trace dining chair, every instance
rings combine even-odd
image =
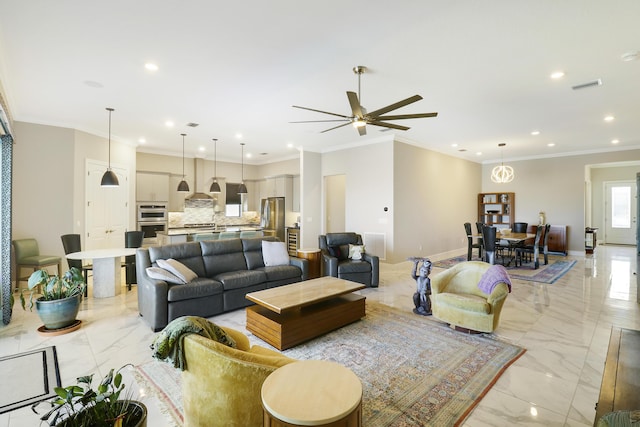
[[[478,237],[477,242],[482,246],[480,247],[484,248],[484,246],[482,234],[482,228],[484,224],[481,222],[476,222],[476,224],[477,234],[481,237]]]
[[[66,234],[61,236],[61,240],[62,242],[65,255],[76,252],[80,252],[82,250],[81,245],[81,238],[80,234]],[[92,271],[93,267],[91,263],[85,265],[82,260],[77,260],[67,259],[67,261],[69,268],[74,267],[82,271],[85,282],[87,285],[85,288],[84,297],[88,296],[88,279],[89,271]]]
[[[544,227],[544,234],[541,238],[543,241],[543,243],[539,249],[542,251],[544,258],[544,265],[548,265],[548,243],[550,231],[551,224],[545,224]]]
[[[478,248],[478,257],[482,259],[482,246],[479,242],[477,243],[473,243],[474,238],[472,234],[471,228],[471,224],[467,221],[464,226],[468,241],[468,253],[467,255],[468,261],[471,261],[473,248]]]
[[[28,277],[21,277],[21,268],[29,268],[35,271],[50,266],[57,266],[57,274],[62,275],[61,266],[61,258],[57,256],[47,255],[40,255],[37,240],[32,238],[23,239],[13,240],[12,243],[15,255],[16,275],[16,289],[19,289],[19,282],[28,280]]]
[[[125,257],[125,261],[124,263],[127,289],[131,291],[132,284],[137,283],[136,274],[136,260],[135,255],[130,255]],[[126,231],[124,235],[125,237],[125,248],[138,248],[142,246],[144,235],[144,231]]]
[[[514,222],[512,230],[515,233],[527,233],[528,223],[524,222]]]
[[[536,233],[533,245],[527,245],[519,246],[515,248],[516,252],[515,264],[518,268],[518,261],[522,267],[523,254],[529,254],[533,255],[534,269],[539,269],[539,262],[538,258],[539,256],[540,240],[543,228],[543,226],[537,226]]]
[[[482,233],[484,244],[484,261],[490,264],[495,264],[496,256],[496,248],[497,228],[483,224]]]

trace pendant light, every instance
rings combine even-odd
[[[118,178],[115,173],[111,170],[110,163],[110,153],[111,131],[111,114],[115,109],[107,107],[106,110],[109,111],[109,125],[108,130],[109,128],[108,141],[108,167],[102,177],[101,182],[101,187],[115,187],[119,186]]]
[[[491,176],[491,180],[496,183],[506,183],[511,182],[514,178],[514,169],[510,166],[505,166],[503,162],[503,154],[501,154],[502,161],[500,166],[495,166],[492,171]],[[507,144],[501,143],[497,145],[502,148]]]
[[[185,179],[184,166],[184,149],[185,143],[184,139],[186,135],[185,133],[181,134],[182,138],[182,148],[183,146],[182,160],[183,178],[179,184],[177,190],[179,192],[187,193],[190,191],[189,186]]]
[[[241,183],[238,188],[238,194],[247,194],[248,192],[246,185],[244,183],[243,167],[244,151],[244,143],[240,143],[242,151],[241,162],[241,174],[242,180],[241,178]]]
[[[214,144],[214,175],[213,182],[210,187],[209,192],[212,193],[220,193],[221,191],[220,185],[218,184],[217,179],[217,139],[213,138]]]

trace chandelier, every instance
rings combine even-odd
[[[514,178],[514,169],[510,166],[505,166],[503,160],[503,154],[501,154],[501,165],[495,166],[492,170],[491,176],[491,180],[496,183],[506,183],[511,182]],[[507,144],[501,143],[497,145],[502,148]]]

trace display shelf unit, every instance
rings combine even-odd
[[[494,226],[500,229],[505,228],[512,228],[515,216],[515,193],[509,192],[504,192],[500,193],[478,193],[478,221],[488,225]]]

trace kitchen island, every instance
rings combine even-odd
[[[238,234],[243,231],[262,231],[262,228],[258,226],[245,225],[231,226],[199,227],[170,228],[165,232],[157,232],[159,246],[176,243],[181,243],[198,240],[198,236],[209,235],[214,234],[214,239],[218,238],[220,233],[227,232],[234,232]]]

